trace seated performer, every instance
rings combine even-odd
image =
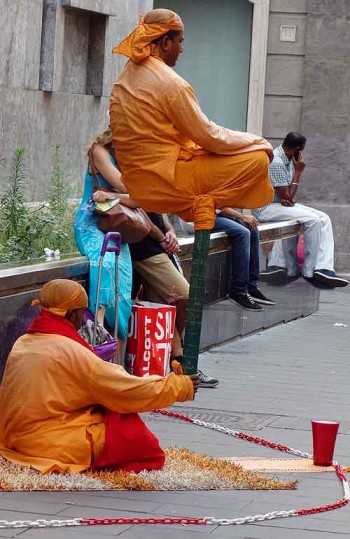
[[[81,285],[71,280],[57,279],[45,284],[33,304],[42,306],[42,311],[24,335],[16,341],[8,358],[0,391],[0,455],[12,462],[33,467],[44,473],[56,472],[79,472],[91,467],[101,468],[105,467],[137,472],[142,470],[159,469],[164,465],[165,457],[157,439],[138,416],[137,412],[146,412],[158,407],[166,407],[177,401],[191,400],[198,387],[197,376],[179,376],[173,373],[165,377],[154,376],[139,378],[129,375],[121,366],[103,362],[77,332],[82,323],[84,311],[88,304],[87,294]]]
[[[110,117],[113,143],[121,173],[121,178],[131,197],[147,211],[177,214],[186,221],[194,221],[196,230],[211,230],[215,221],[215,209],[227,207],[246,208],[257,208],[272,201],[273,191],[268,174],[269,157],[272,160],[272,147],[265,139],[249,133],[233,131],[210,122],[202,111],[191,86],[171,69],[175,65],[183,47],[184,31],[183,23],[177,14],[167,9],[155,9],[146,14],[136,29],[112,51],[128,56],[129,60],[115,83],[111,94]]]

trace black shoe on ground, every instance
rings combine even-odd
[[[350,283],[345,279],[338,277],[334,271],[321,269],[319,270],[315,270],[313,274],[313,279],[329,287],[344,287]]]
[[[249,294],[230,294],[229,293],[228,298],[229,299],[237,304],[241,307],[246,310],[252,311],[259,312],[263,311],[262,307],[251,298]]]
[[[213,377],[211,377],[203,373],[203,372],[199,370],[197,371],[199,383],[199,387],[206,388],[214,388],[218,386],[219,382],[219,380]]]
[[[275,305],[276,303],[275,301],[268,298],[256,287],[250,286],[248,288],[248,292],[249,296],[253,299],[253,301],[259,304],[268,305]]]
[[[278,266],[268,266],[265,271],[260,272],[259,276],[260,280],[276,286],[283,285],[287,283],[287,273],[286,269]]]

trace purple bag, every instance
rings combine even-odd
[[[82,326],[79,332],[84,339],[91,344],[95,352],[99,357],[105,361],[112,362],[117,353],[118,349],[118,339],[109,334],[105,329],[103,333],[104,341],[98,344],[93,345],[93,327],[95,322],[95,318],[91,311],[87,309],[84,313],[84,318]],[[99,328],[101,327],[98,323],[97,335],[96,335],[98,343]]]

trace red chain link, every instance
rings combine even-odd
[[[337,475],[340,480],[343,481],[347,482],[347,477],[345,475],[343,468],[338,464],[337,463],[334,467]]]
[[[236,432],[236,437],[241,439],[267,447],[269,447],[281,451],[287,452],[291,451],[289,447],[282,444],[271,442],[267,440],[257,437],[240,432]]]
[[[311,508],[299,510],[296,511],[296,514],[301,516],[304,515],[314,514],[319,513],[326,512],[332,510],[337,509],[346,505],[350,502],[346,499],[342,499],[337,502],[330,504]]]
[[[155,409],[151,411],[154,413],[158,413],[169,417],[173,417],[185,421],[193,423],[194,419],[186,415],[181,414],[174,412],[169,411],[161,409]]]
[[[203,518],[172,517],[158,518],[140,518],[134,517],[136,518],[119,517],[121,518],[100,518],[82,519],[79,523],[92,526],[95,525],[102,525],[125,524],[176,524],[187,525],[191,524],[198,525],[204,525],[208,522]]]
[[[271,442],[267,440],[247,434],[242,432],[234,431],[237,438],[268,447],[282,451],[289,452],[290,448],[282,444]],[[156,409],[152,411],[169,417],[173,417],[185,421],[193,423],[194,419],[189,416],[175,412],[165,410],[161,409]]]

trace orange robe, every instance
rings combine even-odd
[[[201,110],[191,86],[158,57],[150,56],[139,64],[128,62],[115,83],[111,95],[110,120],[118,164],[122,173],[122,179],[131,195],[148,211],[175,213],[188,221],[195,221],[195,229],[210,229],[214,226],[215,209],[224,207],[251,208],[260,207],[272,201],[273,191],[268,175],[269,160],[266,151],[271,151],[272,147],[265,139],[255,135],[226,129],[208,120]]]
[[[46,474],[53,471],[68,472],[79,472],[89,467],[101,451],[105,441],[105,419],[98,405],[118,413],[146,412],[158,407],[166,407],[177,401],[184,401],[193,399],[193,386],[189,377],[170,374],[166,377],[151,376],[146,378],[138,378],[130,375],[120,366],[104,362],[89,350],[71,339],[63,336],[50,334],[27,334],[17,340],[8,358],[0,392],[0,455],[15,463],[31,466]]]

